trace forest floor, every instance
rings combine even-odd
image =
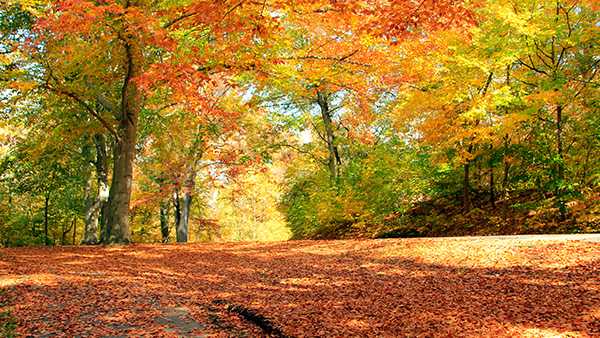
[[[272,243],[153,245],[0,249],[0,335],[32,336],[240,336],[456,336],[600,336],[600,235],[575,235],[571,236],[530,236],[324,241],[296,241]]]

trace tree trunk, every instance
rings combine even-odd
[[[469,177],[470,175],[469,170],[470,172],[470,161],[467,161],[464,165],[464,169],[463,190],[463,208],[465,212],[469,211],[471,206],[470,191]]]
[[[192,201],[192,194],[189,190],[184,192],[183,201],[182,212],[179,226],[177,228],[177,242],[184,243],[188,241],[189,227],[190,210]]]
[[[179,193],[179,188],[176,188],[173,193],[174,218],[174,224],[176,232],[176,238],[177,242],[180,242],[180,234],[179,229],[181,222],[181,207]]]
[[[328,167],[330,172],[331,178],[335,180],[339,175],[339,166],[341,166],[341,158],[340,158],[337,146],[335,143],[335,134],[333,128],[332,118],[327,96],[321,92],[317,92],[317,102],[320,108],[322,120],[324,125],[325,131],[325,140],[327,144],[328,152]]]
[[[100,230],[100,242],[104,243],[108,242],[110,232],[107,225],[109,191],[108,178],[108,152],[105,134],[96,134],[94,137],[94,141],[96,149],[96,159],[95,163],[97,184],[98,188],[97,195],[99,202],[99,208],[98,223]]]
[[[109,204],[106,202],[101,209],[99,220],[100,236],[100,243],[108,243],[108,239],[110,234],[110,230],[107,224],[107,221]]]
[[[47,192],[45,197],[44,212],[44,233],[45,245],[48,246],[50,245],[50,241],[49,237],[48,228],[49,224],[48,224],[49,204],[50,194],[51,193]]]
[[[72,242],[73,247],[75,244],[77,233],[77,218],[74,218],[73,223],[73,227]]]
[[[561,182],[564,178],[564,156],[563,151],[562,128],[563,130],[562,121],[562,115],[563,109],[562,105],[558,105],[556,109],[556,130],[557,152],[560,161],[558,164],[557,173],[558,171],[558,178]]]
[[[510,141],[508,135],[505,135],[504,140],[504,145],[503,164],[504,164],[503,168],[503,172],[502,189],[504,194],[508,193],[507,192],[509,178],[510,170],[510,164],[508,160],[507,161],[507,156],[509,144]]]
[[[162,242],[164,243],[168,243],[169,239],[169,234],[170,230],[168,222],[168,213],[169,209],[168,207],[168,203],[162,202],[160,206],[160,223],[162,238]]]
[[[493,146],[491,143],[489,149],[490,149],[489,170],[489,185],[490,203],[493,209],[496,207],[495,185],[494,168],[493,153],[492,155],[493,150]]]
[[[135,159],[137,134],[137,126],[139,114],[141,107],[141,94],[133,79],[142,73],[139,62],[143,57],[140,48],[128,40],[124,44],[126,61],[125,66],[126,73],[123,85],[121,103],[121,109],[117,133],[119,138],[115,141],[113,175],[109,194],[107,222],[107,227],[109,232],[108,243],[128,243],[132,240],[129,223],[129,210],[133,178],[133,167]]]
[[[470,184],[470,168],[472,161],[468,159],[464,165],[463,191],[463,207],[465,212],[469,212],[471,207]],[[473,146],[471,143],[468,148],[469,155],[473,152]]]
[[[107,154],[105,136],[101,134],[96,134],[93,138],[96,151],[96,155],[94,160],[97,189],[93,190],[93,175],[90,175],[85,191],[87,204],[86,208],[84,234],[82,244],[86,244],[91,245],[96,244],[100,241],[104,241],[106,238],[103,233],[99,241],[98,234],[101,211],[105,206],[109,196],[107,172]],[[102,226],[102,230],[106,229]]]
[[[100,212],[101,204],[99,194],[93,191],[93,175],[90,175],[87,181],[85,189],[86,203],[85,218],[84,237],[81,244],[85,244],[92,245],[98,242],[97,232],[98,234],[98,221]]]
[[[67,240],[67,234],[70,232],[74,225],[76,218],[74,218],[69,228],[67,229],[66,230],[63,224],[63,226],[61,240],[61,245],[65,245]]]
[[[489,187],[490,201],[492,208],[495,208],[496,206],[495,185],[494,172],[494,170],[493,166],[490,166],[489,179]]]
[[[564,173],[565,167],[563,149],[562,130],[563,132],[563,115],[562,117],[563,110],[563,106],[559,104],[556,108],[556,133],[557,151],[559,162],[557,165],[558,184],[556,185],[556,189],[555,194],[557,198],[559,212],[560,214],[560,219],[562,220],[566,219],[567,213],[567,207],[564,200],[564,191],[563,187],[565,178]]]
[[[181,217],[177,227],[177,242],[187,242],[189,235],[189,221],[191,213],[191,208],[193,197],[193,193],[195,185],[196,171],[196,160],[194,157],[193,162],[189,167],[184,187],[183,204],[181,210]]]
[[[478,193],[483,190],[482,188],[483,186],[482,181],[485,181],[485,176],[484,172],[482,175],[482,161],[480,158],[476,158],[474,162],[475,162],[476,168],[477,169],[476,174],[475,181],[477,185],[477,189],[476,192]]]
[[[109,234],[108,243],[130,243],[129,214],[129,209],[132,187],[132,183],[133,165],[135,154],[136,127],[134,122],[127,120],[121,123],[122,133],[121,138],[116,144],[114,156],[113,178],[109,194],[107,222],[107,229]]]

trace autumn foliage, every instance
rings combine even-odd
[[[0,284],[5,292],[0,297],[0,311],[8,311],[17,319],[17,335],[42,335],[56,333],[67,336],[76,335],[148,335],[166,337],[201,335],[214,336],[267,335],[256,323],[235,311],[243,309],[257,315],[278,331],[274,335],[294,337],[319,336],[400,336],[411,335],[443,336],[454,335],[512,337],[516,336],[539,337],[571,336],[590,337],[600,335],[598,267],[599,246],[596,242],[522,239],[474,239],[355,241],[304,241],[270,244],[216,244],[181,246],[139,245],[127,247],[45,249],[1,249],[0,254]]]
[[[358,241],[372,238],[600,232],[599,8],[596,0],[209,0],[3,0],[0,9],[0,247],[59,247],[0,250],[1,332],[41,335],[62,330],[67,335],[180,335],[201,334],[297,336],[345,336],[460,335],[598,335],[596,245],[590,242],[464,241]],[[220,244],[169,246],[170,242],[272,241],[276,244]],[[278,242],[292,239],[352,239],[344,242]]]

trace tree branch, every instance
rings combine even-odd
[[[522,65],[533,71],[537,72],[538,73],[544,74],[548,76],[548,73],[543,70],[537,68],[533,65],[530,65],[520,59],[517,59],[518,62]]]
[[[72,99],[79,104],[91,115],[99,121],[104,128],[114,136],[116,140],[119,140],[119,137],[117,133],[114,129],[106,120],[102,118],[100,114],[87,103],[82,99],[75,94],[66,90],[58,89],[46,84],[42,87],[55,93],[66,96]]]
[[[285,60],[306,60],[329,61],[334,61],[334,64],[339,63],[343,63],[361,66],[366,67],[372,67],[372,65],[348,60],[350,58],[360,51],[357,49],[347,55],[340,57],[331,57],[311,55],[292,57],[282,58]]]

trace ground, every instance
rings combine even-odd
[[[530,236],[328,241],[295,241],[276,243],[165,245],[136,245],[117,247],[76,247],[0,249],[0,334],[22,336],[241,336],[441,336],[585,336],[600,336],[600,235],[580,236]]]

